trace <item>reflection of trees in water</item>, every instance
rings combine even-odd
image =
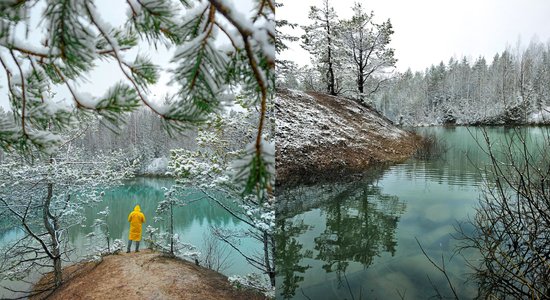
[[[405,204],[395,196],[383,195],[379,187],[369,185],[356,190],[347,190],[336,196],[332,202],[325,207],[326,215],[326,230],[315,238],[315,248],[318,252],[316,259],[326,261],[322,268],[327,272],[336,272],[339,279],[351,261],[362,263],[366,269],[371,264],[374,257],[380,255],[382,251],[390,252],[393,256],[396,250],[397,242],[395,238],[395,233],[400,215],[405,211]]]
[[[307,269],[311,268],[309,265],[305,266],[299,263],[305,258],[311,258],[313,255],[311,250],[303,250],[303,245],[298,242],[296,237],[308,230],[311,226],[306,225],[301,221],[294,223],[289,220],[281,219],[277,219],[277,232],[275,236],[276,246],[276,250],[275,260],[278,279],[276,280],[277,286],[277,294],[281,296],[285,299],[291,299],[295,294],[295,290],[299,287],[299,283],[303,281],[304,277],[297,274],[304,274]]]
[[[314,250],[318,251],[315,257],[312,249],[304,249],[298,238],[302,234],[311,229],[303,220],[297,221],[279,216],[277,223],[278,232],[276,238],[276,262],[278,275],[277,284],[277,295],[287,299],[294,297],[296,292],[304,278],[303,274],[311,267],[302,263],[305,258],[312,258],[325,262],[322,268],[327,272],[336,272],[339,281],[344,274],[350,262],[358,262],[367,267],[371,264],[375,256],[379,256],[383,252],[388,252],[394,255],[397,245],[395,233],[400,216],[405,211],[405,204],[395,196],[381,194],[381,189],[365,181],[343,184],[334,184],[330,189],[325,186],[308,188],[305,193],[298,195],[307,202],[309,207],[320,206],[326,216],[326,230],[314,239]],[[287,191],[286,198],[293,193]],[[299,197],[295,194],[292,199]],[[316,196],[320,198],[309,199]]]
[[[420,160],[412,162],[400,167],[401,171],[400,176],[407,180],[418,180],[424,177],[428,177],[440,183],[444,183],[461,186],[469,186],[484,181],[484,174],[479,171],[479,167],[490,164],[491,162],[486,154],[487,149],[483,143],[479,144],[475,140],[482,140],[484,130],[488,133],[492,140],[504,145],[508,144],[507,140],[514,137],[514,131],[507,127],[497,127],[486,129],[479,127],[430,127],[426,128],[417,128],[416,131],[421,135],[427,136],[434,135],[438,139],[446,143],[449,147],[445,154],[438,159],[431,159],[427,161]],[[544,133],[542,128],[530,127],[513,128],[527,137],[527,144],[529,147]],[[502,155],[502,153],[495,153],[497,157]]]
[[[329,182],[325,182],[309,186],[304,185],[292,186],[282,186],[277,188],[276,192],[276,196],[278,200],[276,208],[277,218],[290,218],[301,213],[315,208],[324,207],[340,194],[349,191],[356,190],[360,187],[372,184],[381,178],[387,169],[387,166],[377,166],[366,172],[361,174],[357,174],[353,177],[344,178],[340,181]]]

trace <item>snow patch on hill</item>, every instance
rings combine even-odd
[[[155,158],[144,168],[143,173],[143,174],[148,175],[165,175],[168,170],[168,165],[169,161],[168,158],[164,157],[158,157],[160,158]]]
[[[404,160],[414,152],[414,136],[398,127],[371,107],[364,106],[351,99],[326,95],[327,94],[290,90],[279,90],[275,99],[275,106],[277,131],[277,180],[279,184],[292,178],[297,179],[310,176],[326,176],[331,174],[322,174],[331,171],[337,171],[334,176],[344,170],[361,171],[376,162],[395,162]]]

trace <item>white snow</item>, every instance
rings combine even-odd
[[[252,33],[257,29],[254,25],[250,18],[248,17],[239,10],[235,5],[235,1],[231,0],[219,0],[220,3],[227,8],[228,8],[229,16],[233,21],[238,24],[238,26]]]
[[[275,98],[275,102],[277,153],[277,167],[293,169],[288,164],[299,164],[304,165],[322,163],[322,158],[328,150],[337,156],[333,150],[348,149],[356,153],[365,152],[360,159],[371,157],[377,159],[386,159],[384,152],[400,153],[397,149],[393,152],[389,147],[398,147],[402,139],[409,137],[408,133],[397,127],[377,112],[350,99],[325,95],[308,94],[303,92],[291,90],[285,90],[278,93]],[[348,164],[347,157],[341,157],[341,161],[331,160],[335,164]],[[296,155],[300,161],[296,161]]]
[[[96,108],[98,104],[100,99],[99,99],[91,94],[86,92],[80,92],[76,91],[74,87],[72,89],[74,93],[75,99],[79,104],[87,108],[94,109]]]
[[[381,136],[386,139],[396,140],[405,135],[404,131],[391,125],[388,121],[362,107],[353,101],[340,98],[332,98],[347,110],[348,114],[337,113],[330,107],[322,105],[311,96],[300,91],[290,90],[290,97],[278,95],[275,100],[278,109],[276,122],[278,135],[285,137],[277,139],[277,145],[279,149],[303,147],[309,145],[318,145],[325,144],[336,145],[345,141],[350,145],[363,143],[355,137],[359,128],[364,133]],[[352,116],[361,120],[356,122],[352,121]]]
[[[531,124],[546,124],[550,123],[550,105],[549,107],[545,107],[540,110],[541,111],[531,113],[527,118],[527,122]]]
[[[44,106],[44,110],[48,115],[53,116],[60,112],[70,112],[71,110],[70,106],[65,102],[55,102],[51,99],[47,98],[43,98],[45,99]]]
[[[127,17],[130,18],[134,17],[134,13],[136,17],[140,14],[142,10],[142,6],[135,0],[127,0],[127,2],[129,6],[127,12]]]
[[[270,38],[270,34],[273,35],[275,34],[273,29],[274,27],[274,22],[266,20],[265,24],[253,32],[253,38],[259,43],[264,54],[267,57],[272,60],[275,60],[275,47],[272,43]]]
[[[164,157],[160,157],[158,158],[154,158],[147,166],[144,170],[145,174],[158,175],[162,175],[166,173],[168,169],[168,165],[169,161],[168,158]]]
[[[6,35],[0,38],[0,46],[8,48],[15,48],[45,56],[56,56],[60,54],[59,49],[47,48],[39,44],[36,44],[36,41],[32,40],[25,40],[14,34],[12,35]]]

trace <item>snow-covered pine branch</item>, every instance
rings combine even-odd
[[[209,128],[205,128],[198,132],[197,143],[208,146],[193,151],[181,149],[172,150],[169,168],[172,175],[176,176],[177,182],[176,189],[197,189],[203,193],[208,200],[224,209],[237,219],[247,225],[247,230],[236,232],[230,232],[219,228],[214,230],[215,235],[235,249],[253,266],[262,272],[268,274],[272,285],[275,277],[273,250],[274,245],[273,234],[275,223],[274,217],[273,196],[269,188],[273,185],[274,172],[274,154],[272,146],[272,136],[267,136],[265,142],[267,146],[262,146],[262,153],[259,164],[263,169],[255,169],[253,160],[257,158],[254,143],[249,142],[246,136],[254,133],[253,126],[250,121],[254,119],[254,114],[250,112],[239,112],[229,116],[225,115],[213,122]],[[264,250],[260,253],[248,254],[240,250],[235,238],[237,234],[241,238],[252,238]],[[253,192],[242,190],[251,183],[238,181],[252,176],[259,176],[263,179],[252,185]],[[254,172],[268,172],[263,174],[242,174],[243,170],[250,170]],[[241,150],[248,143],[247,151]],[[240,162],[235,166],[234,161]]]
[[[221,113],[226,106],[234,103],[233,91],[240,90],[247,93],[248,105],[257,106],[260,112],[257,118],[254,145],[257,159],[248,166],[252,169],[266,169],[262,164],[264,152],[262,145],[266,126],[265,122],[274,84],[275,46],[275,6],[272,0],[256,1],[254,12],[242,12],[230,1],[126,0],[126,22],[117,28],[103,18],[97,5],[92,0],[38,0],[32,1],[5,1],[1,3],[0,18],[0,60],[5,76],[7,92],[15,118],[0,121],[0,145],[5,150],[15,150],[23,153],[35,149],[52,154],[64,142],[60,132],[76,127],[83,111],[100,116],[113,129],[124,123],[126,113],[144,105],[160,116],[169,134],[177,133],[207,121],[213,113]],[[179,92],[165,96],[173,100],[163,106],[151,94],[150,87],[157,82],[160,74],[171,71],[165,66],[157,66],[148,58],[150,53],[136,54],[134,50],[148,44],[154,46],[160,44],[177,49],[172,60],[177,66],[173,71],[173,84],[179,85]],[[87,79],[100,60],[112,61],[113,71],[124,77],[123,82],[114,83],[105,95],[88,95],[78,90],[78,83]],[[54,96],[50,91],[59,89],[69,91],[73,104],[63,109],[51,110]],[[250,182],[269,182],[262,176],[250,177]],[[40,16],[43,20],[38,26],[31,16]],[[24,28],[28,34],[24,39],[18,35]]]

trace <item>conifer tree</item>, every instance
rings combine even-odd
[[[62,131],[75,127],[84,115],[95,114],[114,129],[124,123],[124,114],[145,105],[162,119],[164,128],[172,135],[189,127],[202,124],[214,113],[219,113],[232,101],[229,96],[234,87],[245,91],[251,105],[258,106],[260,113],[256,133],[244,158],[249,163],[240,165],[238,180],[246,191],[265,188],[270,184],[264,162],[263,140],[264,124],[274,80],[275,50],[274,1],[268,0],[257,1],[252,16],[244,17],[231,2],[220,0],[127,0],[127,19],[123,26],[115,27],[105,21],[93,0],[10,0],[0,2],[0,64],[6,79],[1,85],[7,90],[14,119],[0,119],[0,147],[5,150],[14,150],[20,153],[27,153],[35,149],[51,154],[63,143]],[[101,95],[89,95],[79,92],[77,83],[86,79],[99,60],[106,60],[112,63],[113,71],[123,75],[124,80],[115,83]],[[171,62],[177,66],[169,71],[157,65],[146,55],[131,55],[143,43],[177,48]],[[177,93],[170,97],[175,100],[165,106],[156,103],[148,88],[157,82],[161,72],[171,72],[172,84],[179,86]],[[62,105],[53,102],[53,90],[60,87],[67,89],[73,99],[71,105]],[[41,12],[41,25],[35,28],[30,16]],[[228,41],[229,47],[217,42],[217,35]],[[21,33],[25,31],[37,39],[24,39]]]
[[[373,19],[374,13],[367,13],[361,3],[355,3],[352,9],[355,13],[351,19],[340,22],[339,25],[342,37],[342,50],[345,54],[347,62],[352,66],[356,84],[356,89],[359,94],[359,98],[363,100],[378,90],[383,82],[388,80],[389,77],[382,74],[395,66],[394,50],[389,45],[393,31],[391,23],[389,19],[381,24],[376,24]]]
[[[337,41],[338,37],[336,28],[338,20],[337,15],[329,0],[323,0],[322,7],[311,6],[308,18],[314,22],[307,26],[302,26],[305,33],[302,37],[302,46],[312,55],[314,62],[321,70],[323,74],[326,87],[326,92],[332,95],[337,95],[340,91],[339,81],[337,75],[339,65],[337,51]]]

